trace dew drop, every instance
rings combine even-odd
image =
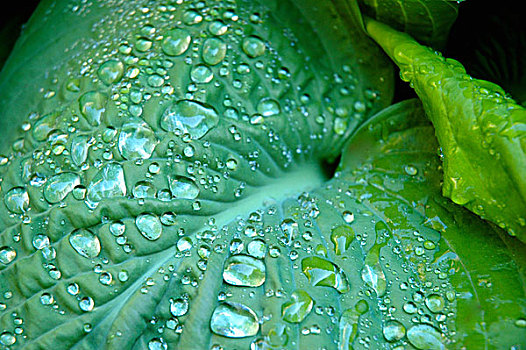
[[[344,272],[337,266],[333,263],[327,260],[315,256],[302,259],[302,270],[305,275],[313,286],[325,286],[334,288],[341,293],[345,293],[349,291],[350,287]]]
[[[101,124],[102,116],[104,112],[107,99],[105,95],[99,92],[95,91],[89,91],[82,95],[79,99],[79,105],[81,113],[92,126],[97,126]]]
[[[425,324],[420,324],[412,327],[407,331],[407,337],[409,341],[414,347],[418,349],[435,350],[441,350],[446,349],[442,341],[442,336],[440,332],[433,327],[429,325]]]
[[[119,151],[123,158],[130,160],[139,159],[149,159],[151,156],[158,142],[152,129],[145,122],[136,120],[138,121],[131,121],[124,124],[119,135],[118,146]]]
[[[213,107],[197,102],[189,100],[180,100],[172,103],[166,108],[161,116],[160,123],[161,128],[166,131],[171,132],[179,131],[183,133],[188,133],[192,139],[198,139],[204,136],[207,132],[218,124],[219,120],[218,114]]]
[[[198,197],[200,191],[196,184],[189,178],[182,176],[169,176],[168,178],[170,190],[174,198],[179,199],[194,199]]]
[[[166,350],[168,349],[168,345],[164,340],[163,338],[152,338],[148,343],[148,350]]]
[[[182,298],[178,298],[178,299],[170,301],[170,313],[174,316],[178,317],[183,316],[187,313],[189,308],[189,304],[187,300]]]
[[[430,311],[434,313],[438,313],[442,311],[444,309],[445,305],[445,301],[443,297],[437,294],[431,294],[425,299],[425,303],[427,307]]]
[[[264,54],[266,48],[264,43],[259,37],[255,36],[249,36],[243,40],[242,47],[243,50],[249,57],[254,58],[258,57]]]
[[[205,63],[211,65],[216,65],[223,61],[226,55],[227,50],[227,46],[221,39],[213,37],[206,39],[203,45],[202,58]]]
[[[210,325],[212,332],[218,335],[231,338],[241,338],[256,335],[259,329],[259,325],[258,318],[254,311],[244,304],[233,302],[224,302],[217,306],[214,311],[211,318]]]
[[[314,304],[313,300],[308,293],[302,290],[296,290],[291,295],[291,300],[283,304],[281,310],[283,319],[288,322],[293,323],[299,323],[303,321],[308,315],[311,311]]]
[[[40,301],[42,305],[52,305],[54,302],[54,298],[51,294],[47,293],[43,293],[40,298]]]
[[[276,100],[268,98],[263,98],[258,102],[257,109],[258,113],[262,115],[264,117],[268,117],[278,115],[281,111],[280,105],[279,104]]]
[[[48,236],[42,234],[38,234],[34,236],[32,242],[33,247],[38,250],[44,249],[44,248],[49,246],[50,245],[50,241]]]
[[[21,214],[29,209],[29,197],[28,193],[26,189],[22,187],[14,187],[7,192],[4,197],[4,202],[8,210],[14,213]]]
[[[159,218],[153,214],[142,214],[137,216],[135,222],[138,229],[143,236],[147,239],[152,241],[157,239],[161,236],[163,228]]]
[[[401,339],[405,336],[406,330],[406,328],[399,321],[393,320],[389,320],[391,321],[387,321],[383,327],[382,331],[385,339],[389,342],[395,342]]]
[[[0,334],[0,344],[1,344],[5,346],[10,346],[15,344],[16,342],[16,338],[12,333],[6,332],[4,332]]]
[[[124,171],[121,165],[117,163],[109,163],[100,170],[93,178],[87,189],[87,197],[88,205],[93,207],[102,200],[105,199],[119,197],[124,197],[126,194],[126,186],[124,176]]]
[[[80,185],[80,176],[74,173],[70,172],[65,172],[56,175],[50,178],[47,182],[43,190],[43,194],[45,199],[50,203],[57,203],[62,201],[76,186]]]
[[[90,297],[83,297],[79,302],[79,307],[82,311],[87,312],[89,312],[93,310],[94,306],[94,300]]]
[[[17,255],[16,251],[12,248],[8,246],[4,246],[0,248],[0,263],[7,265],[11,263],[15,259]]]
[[[123,76],[124,71],[124,67],[123,63],[118,60],[108,60],[101,65],[98,71],[98,75],[100,80],[107,85],[110,85],[119,81]]]
[[[190,77],[193,82],[198,83],[208,83],[213,79],[214,75],[212,71],[208,66],[201,64],[199,65],[193,66],[190,72]]]
[[[236,286],[240,286],[257,287],[261,285],[265,282],[265,275],[266,271],[264,263],[262,261],[246,255],[234,255],[227,259],[223,272],[223,278],[226,283]]]
[[[341,255],[345,253],[348,249],[355,236],[354,230],[349,226],[345,225],[341,225],[331,230],[331,241],[333,242],[336,255]]]
[[[95,258],[100,254],[101,250],[101,245],[99,240],[97,236],[90,231],[86,229],[77,229],[72,232],[69,238],[69,242],[78,254],[86,258]]]

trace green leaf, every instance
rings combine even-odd
[[[371,35],[384,49],[400,68],[401,79],[409,82],[423,102],[424,109],[434,125],[444,158],[444,175],[443,194],[458,204],[463,205],[475,213],[497,224],[524,242],[526,238],[526,153],[526,110],[509,98],[499,86],[489,82],[475,79],[467,75],[462,65],[453,59],[445,59],[439,54],[419,44],[406,34],[400,33],[378,22],[371,20],[367,25],[367,29]]]
[[[358,0],[360,7],[366,15],[391,26],[396,29],[410,34],[420,42],[438,48],[443,48],[448,38],[449,32],[458,15],[458,1],[450,0],[408,0],[404,1],[396,0]]]

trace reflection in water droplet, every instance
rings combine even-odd
[[[89,312],[93,310],[94,306],[94,300],[90,297],[82,297],[84,298],[80,299],[79,304],[80,309],[85,312]]]
[[[177,28],[169,31],[163,40],[161,45],[163,52],[170,56],[177,56],[181,55],[186,52],[190,45],[191,41],[191,37],[188,31],[184,29]]]
[[[293,323],[299,323],[303,321],[311,311],[314,304],[313,300],[308,293],[302,290],[296,290],[291,295],[291,300],[287,302],[282,305],[282,316],[285,321]]]
[[[124,197],[126,194],[126,187],[123,168],[119,163],[109,163],[100,170],[93,178],[87,189],[87,202],[88,206],[93,207],[103,199],[119,197]]]
[[[433,327],[429,325],[425,324],[420,324],[412,327],[407,331],[407,337],[409,341],[414,347],[418,349],[435,350],[441,350],[446,349],[442,341],[442,336],[440,332]]]
[[[124,124],[119,135],[118,146],[119,151],[124,158],[129,160],[138,159],[149,159],[151,156],[158,142],[152,129],[143,121],[135,120],[137,121],[130,121]]]
[[[179,317],[185,315],[188,311],[189,307],[189,303],[186,299],[178,298],[180,299],[172,300],[170,302],[170,311],[173,316]]]
[[[257,109],[258,113],[265,117],[275,116],[281,112],[281,109],[279,104],[276,100],[268,98],[263,98],[258,102]]]
[[[406,330],[406,328],[399,322],[395,320],[389,320],[391,321],[387,321],[383,327],[382,331],[385,339],[389,342],[395,342],[401,339],[405,336]]]
[[[0,248],[0,263],[6,265],[10,263],[15,259],[17,255],[16,251],[12,248],[8,246],[4,246]]]
[[[379,258],[380,250],[385,244],[379,244],[372,247],[367,254],[364,262],[364,266],[361,272],[361,279],[365,282],[367,286],[373,288],[378,296],[382,296],[386,291],[387,285],[387,281],[382,267],[379,262]]]
[[[245,305],[240,303],[230,302],[224,302],[216,307],[210,321],[211,331],[218,335],[233,338],[241,338],[256,335],[259,329],[259,325],[258,318],[254,311]]]
[[[45,199],[50,203],[57,203],[63,200],[76,186],[80,185],[80,176],[74,173],[69,172],[65,172],[56,175],[50,178],[47,182],[43,190],[43,194]]]
[[[50,241],[48,236],[42,234],[38,234],[33,237],[32,244],[35,249],[40,250],[50,245]]]
[[[228,29],[228,26],[223,23],[223,22],[219,20],[215,20],[210,23],[208,27],[209,32],[213,35],[220,36],[226,33]]]
[[[119,81],[122,77],[124,72],[124,65],[118,60],[108,60],[101,65],[98,71],[98,75],[101,81],[107,85],[110,85],[114,83]]]
[[[202,137],[211,129],[217,125],[219,121],[219,117],[216,111],[213,107],[198,102],[187,100],[179,100],[168,105],[161,116],[160,125],[163,130],[171,132],[179,131],[183,133],[188,133],[192,139],[198,139]]]
[[[164,340],[163,338],[152,338],[148,343],[148,350],[168,350],[168,345]]]
[[[315,256],[302,259],[302,270],[305,275],[313,286],[324,286],[331,287],[342,293],[347,293],[350,289],[347,279],[343,271],[333,263],[327,260]]]
[[[147,181],[140,181],[135,184],[135,185],[132,191],[133,196],[136,198],[155,198],[156,189],[155,188],[153,184]]]
[[[190,72],[190,76],[192,81],[196,83],[208,83],[213,79],[214,75],[211,69],[205,65],[201,64],[195,66],[193,66]]]
[[[79,100],[79,105],[81,113],[92,126],[96,126],[100,125],[105,108],[107,97],[101,93],[96,91],[89,91],[82,95]]]
[[[168,176],[169,183],[169,187],[173,197],[179,199],[194,199],[198,197],[200,191],[196,184],[189,178],[182,176]]]
[[[445,301],[443,297],[437,294],[431,294],[426,298],[425,303],[429,310],[434,313],[438,313],[442,311],[444,309],[445,305]]]
[[[264,241],[256,239],[248,243],[247,248],[247,250],[248,254],[254,257],[259,259],[263,259],[265,256],[267,251],[267,247]]]
[[[71,158],[74,164],[78,166],[82,165],[86,161],[88,154],[89,145],[89,141],[90,137],[85,135],[76,135],[72,140],[70,148]]]
[[[250,57],[253,58],[258,57],[264,54],[266,48],[264,43],[259,37],[255,36],[249,36],[243,40],[242,48],[245,53]]]
[[[69,240],[70,244],[75,250],[78,254],[86,258],[94,258],[98,256],[101,251],[101,247],[100,242],[97,236],[90,231],[86,229],[77,229],[70,234]]]
[[[261,285],[264,283],[266,270],[263,262],[250,256],[244,255],[234,255],[226,260],[223,274],[223,278],[226,283],[237,286],[243,286],[256,287]]]
[[[7,192],[4,197],[4,202],[8,210],[14,213],[20,214],[26,211],[29,207],[29,197],[28,193],[25,188],[21,187],[14,187]]]
[[[349,247],[354,238],[355,234],[353,229],[349,226],[345,225],[340,225],[332,230],[331,235],[331,240],[333,243],[335,248],[334,248],[336,255],[340,255],[344,254]]]
[[[153,214],[142,214],[137,216],[135,222],[137,227],[142,235],[147,239],[152,241],[157,239],[161,236],[163,228],[159,218]]]
[[[213,37],[205,40],[203,47],[202,55],[203,61],[207,64],[211,65],[215,65],[221,62],[225,58],[227,50],[227,45],[222,40],[218,38]]]

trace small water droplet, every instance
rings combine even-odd
[[[95,305],[94,304],[94,300],[90,297],[83,297],[79,302],[79,307],[82,311],[86,312],[89,312],[93,310]]]
[[[406,328],[399,322],[395,320],[389,320],[391,321],[387,321],[383,327],[382,331],[385,339],[389,342],[395,342],[401,339],[405,336],[406,330]]]
[[[263,98],[258,102],[257,109],[258,113],[262,115],[264,117],[268,117],[277,115],[282,112],[279,104],[276,100],[269,98]]]
[[[257,287],[261,285],[265,282],[265,274],[266,272],[265,265],[262,261],[246,255],[234,255],[227,259],[223,273],[223,278],[226,283],[237,286],[242,286]]]
[[[201,64],[199,65],[193,66],[190,72],[190,76],[192,81],[196,83],[201,83],[203,84],[208,83],[213,79],[214,75],[212,71],[208,66]]]
[[[0,248],[0,263],[4,264],[5,265],[9,264],[15,259],[17,255],[16,251],[12,248],[8,246],[4,246]]]
[[[222,40],[218,38],[213,37],[205,40],[203,46],[202,57],[204,62],[209,65],[216,65],[220,63],[225,58],[227,50],[227,45]]]
[[[170,301],[170,311],[172,315],[178,317],[183,316],[188,312],[189,306],[188,300],[182,298],[178,298],[178,299]]]
[[[96,126],[100,125],[102,120],[102,116],[106,108],[105,105],[106,105],[107,97],[103,94],[99,92],[95,91],[89,91],[82,95],[79,99],[79,105],[81,113],[92,126]]]
[[[331,235],[331,240],[333,243],[335,248],[334,248],[336,255],[341,255],[345,253],[349,247],[355,236],[354,230],[350,226],[344,225],[340,225],[332,230]]]
[[[29,197],[28,193],[26,189],[22,187],[14,187],[7,192],[4,197],[4,202],[8,210],[14,213],[21,214],[29,209]]]
[[[425,303],[427,307],[430,311],[434,313],[438,313],[442,311],[445,307],[445,301],[443,297],[437,294],[431,294],[425,299]]]
[[[98,74],[100,80],[107,85],[110,85],[117,82],[122,78],[124,71],[124,67],[123,63],[118,60],[109,60],[105,62],[99,67]]]
[[[194,199],[198,197],[200,191],[196,184],[189,178],[182,176],[169,176],[168,178],[170,190],[174,198],[181,199]]]
[[[249,57],[254,58],[258,57],[264,54],[266,49],[265,44],[259,37],[255,36],[249,36],[243,40],[242,48],[243,50]]]

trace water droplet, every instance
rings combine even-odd
[[[442,336],[440,332],[433,327],[429,325],[424,324],[420,324],[410,328],[407,332],[407,337],[409,341],[414,347],[418,349],[435,350],[441,350],[446,349],[442,341]]]
[[[372,247],[367,254],[365,259],[364,266],[361,272],[361,276],[362,280],[366,283],[366,285],[374,289],[378,296],[382,296],[385,292],[387,287],[387,281],[383,270],[379,262],[379,256],[381,247],[385,245],[384,243]]]
[[[160,125],[163,130],[171,132],[179,131],[183,133],[188,133],[192,139],[198,139],[204,136],[207,132],[218,124],[219,120],[218,112],[212,107],[198,102],[187,100],[180,100],[170,104],[161,115]]]
[[[87,92],[80,97],[79,102],[80,112],[92,126],[96,126],[100,125],[105,108],[107,97],[103,94],[99,92],[95,91]]]
[[[248,243],[247,248],[247,250],[248,254],[258,259],[262,259],[266,256],[267,248],[265,242],[261,240],[256,239]]]
[[[275,116],[281,112],[281,109],[279,104],[276,100],[268,98],[263,98],[258,102],[257,109],[258,113],[265,117]]]
[[[99,277],[99,280],[101,284],[105,285],[109,285],[112,283],[113,277],[111,273],[107,272],[102,272]]]
[[[282,231],[285,236],[285,240],[286,244],[291,244],[292,242],[297,236],[299,232],[298,225],[294,220],[290,219],[285,219],[281,222],[280,227]]]
[[[212,332],[218,335],[233,338],[242,338],[256,335],[259,329],[259,325],[258,318],[254,311],[244,304],[232,302],[224,302],[216,307],[211,318],[210,325]]]
[[[406,165],[404,168],[405,171],[407,175],[413,176],[417,174],[418,172],[417,168],[411,165]]]
[[[0,248],[0,263],[6,265],[10,263],[15,259],[17,255],[16,251],[12,248],[8,246],[4,246]]]
[[[107,85],[110,85],[117,82],[122,78],[124,71],[124,67],[123,63],[118,60],[108,60],[99,67],[98,74],[100,80]]]
[[[2,332],[4,333],[0,334],[0,344],[4,345],[5,346],[10,346],[15,344],[16,342],[16,337],[12,334],[8,332]]]
[[[266,271],[264,263],[262,261],[246,255],[234,255],[227,259],[223,273],[223,278],[226,283],[237,286],[243,286],[256,287],[262,285],[265,281],[265,275]]]
[[[163,338],[152,338],[148,343],[148,350],[166,350],[168,349],[168,345],[164,340]]]
[[[187,236],[180,238],[177,242],[176,246],[178,250],[182,252],[187,251],[188,251],[192,248],[193,244],[193,242],[191,238]]]
[[[69,241],[70,243],[77,253],[86,258],[94,258],[98,256],[101,251],[101,247],[100,242],[97,236],[90,231],[86,229],[77,229],[70,234]]]
[[[47,293],[43,293],[40,298],[40,301],[42,305],[50,305],[54,303],[54,298],[51,294]]]
[[[69,172],[65,172],[56,175],[50,178],[46,184],[43,190],[43,194],[45,199],[50,203],[57,203],[62,201],[76,186],[80,185],[80,176],[74,173]]]
[[[242,48],[245,53],[250,57],[253,58],[258,57],[264,54],[266,49],[265,44],[259,37],[255,36],[249,36],[243,40]]]
[[[147,181],[140,181],[135,184],[135,185],[132,191],[133,196],[136,198],[154,198],[155,196],[156,190],[152,183],[151,183]]]
[[[340,344],[339,349],[353,349],[352,345],[357,335],[358,331],[358,326],[360,317],[369,310],[369,306],[365,300],[359,300],[356,304],[354,308],[350,308],[345,310],[340,318],[339,327],[339,332]]]
[[[123,126],[119,135],[118,146],[119,151],[124,158],[129,160],[138,159],[149,159],[151,156],[158,142],[153,131],[149,126],[149,125],[142,121],[137,120],[135,121],[126,122]]]
[[[221,21],[219,20],[215,20],[211,22],[208,27],[209,32],[213,35],[220,36],[226,33],[228,29],[228,26]]]
[[[425,299],[425,303],[427,307],[430,311],[434,313],[438,313],[442,311],[444,309],[445,305],[445,301],[443,297],[437,294],[431,294]]]
[[[199,65],[193,66],[190,72],[190,76],[192,81],[196,83],[208,83],[213,79],[214,75],[212,71],[208,66],[201,64]]]
[[[153,214],[142,214],[137,216],[135,222],[137,227],[142,235],[147,239],[152,241],[157,239],[161,236],[163,228],[159,218]]]
[[[125,224],[120,221],[118,221],[111,223],[109,226],[109,230],[112,235],[116,237],[121,236],[123,235],[126,229],[126,228]]]
[[[347,293],[350,289],[347,279],[343,271],[333,263],[327,260],[315,256],[302,259],[302,270],[305,275],[313,286],[324,286],[331,287],[342,293]]]
[[[179,317],[184,315],[188,312],[189,306],[189,304],[187,300],[182,298],[178,298],[178,299],[170,301],[170,311],[173,316]]]
[[[70,148],[71,158],[74,164],[78,166],[82,165],[86,160],[88,155],[89,143],[89,137],[85,135],[76,135],[72,140]]]
[[[282,316],[285,321],[293,323],[299,323],[303,321],[311,311],[314,304],[313,300],[308,293],[302,290],[296,290],[291,295],[291,300],[283,304],[281,309],[282,311]]]
[[[211,65],[215,65],[221,62],[225,58],[227,50],[227,46],[221,39],[213,37],[206,39],[203,45],[202,58],[205,63]]]
[[[14,187],[6,193],[4,198],[4,202],[8,210],[14,213],[21,214],[29,209],[29,197],[28,193],[25,188],[21,187]]]
[[[94,300],[90,297],[82,297],[84,298],[80,299],[79,304],[80,309],[85,312],[89,312],[93,310],[94,306]]]
[[[395,342],[401,339],[405,336],[406,330],[406,328],[399,322],[395,320],[389,320],[391,321],[387,321],[383,327],[382,331],[385,339],[389,342]]]
[[[351,224],[353,221],[354,223],[354,214],[352,212],[348,211],[344,211],[342,214],[343,218],[346,223]]]
[[[40,250],[50,245],[50,241],[48,236],[42,234],[38,234],[33,237],[32,244],[35,249]]]
[[[345,252],[349,247],[354,238],[355,234],[353,229],[349,226],[345,225],[340,225],[332,230],[331,235],[331,240],[333,243],[335,248],[335,252],[337,255],[341,255],[345,253]]]
[[[124,176],[124,171],[121,165],[117,163],[109,163],[100,170],[93,178],[87,189],[87,204],[91,207],[96,206],[101,200],[109,198],[122,197],[126,196],[126,186]]]
[[[53,130],[55,130],[58,124],[58,117],[61,115],[58,113],[50,113],[45,115],[39,120],[35,124],[33,128],[32,133],[36,140],[41,141],[46,140]]]
[[[168,176],[169,183],[169,187],[173,197],[179,199],[194,199],[198,197],[200,191],[196,184],[189,178],[182,176]]]

